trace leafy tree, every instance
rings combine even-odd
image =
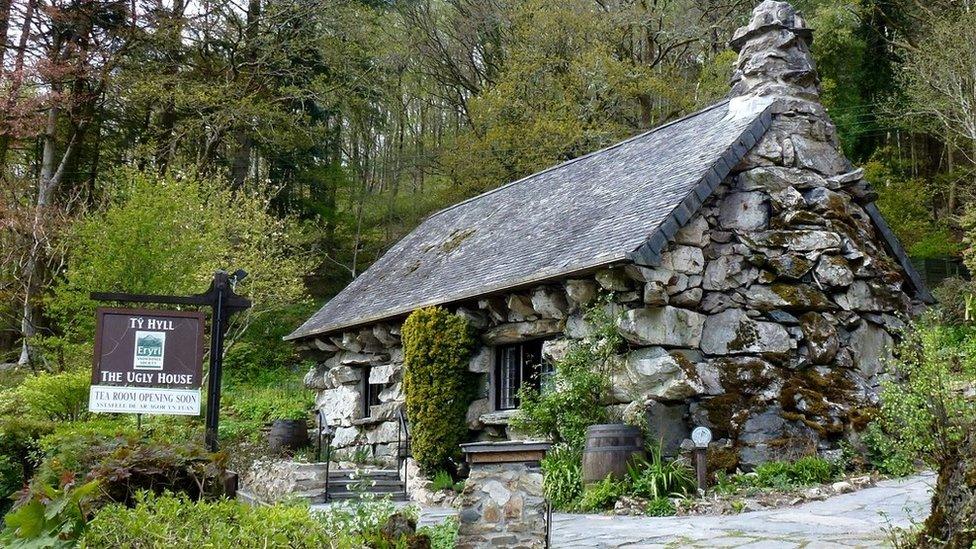
[[[162,177],[132,170],[121,170],[112,174],[108,182],[113,195],[104,209],[90,215],[75,228],[67,267],[55,288],[48,307],[67,343],[89,342],[93,337],[95,303],[89,299],[89,293],[95,291],[123,291],[136,293],[179,294],[199,293],[205,290],[214,271],[221,268],[242,268],[250,274],[238,287],[238,291],[252,299],[255,307],[234,319],[231,340],[247,327],[254,316],[269,314],[284,305],[303,300],[305,296],[302,280],[310,265],[304,231],[293,218],[273,216],[268,209],[268,197],[262,192],[232,191],[218,180],[171,176]]]
[[[961,248],[951,233],[947,223],[938,221],[933,215],[929,207],[935,200],[935,190],[929,181],[905,173],[905,168],[894,159],[889,149],[882,149],[864,166],[866,176],[879,193],[878,206],[880,210],[900,241],[912,257],[925,258],[939,258],[955,255]]]
[[[703,53],[693,60],[690,46],[708,32],[680,13],[697,7],[678,1],[655,3],[653,7],[640,2],[604,6],[585,0],[555,3],[538,0],[527,0],[507,5],[501,17],[508,22],[504,38],[509,45],[503,64],[493,69],[491,81],[479,87],[479,93],[465,100],[465,110],[470,126],[443,155],[445,167],[464,195],[474,194],[603,147],[720,98],[727,90],[732,54]]]
[[[976,37],[976,13],[969,9],[959,9],[939,15],[929,14],[923,22],[923,27],[918,46],[908,49],[902,68],[906,115],[915,118],[936,132],[946,132],[965,143],[959,150],[972,160],[976,159],[976,106],[973,101],[976,91],[976,52],[972,46]]]

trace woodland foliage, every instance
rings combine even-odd
[[[306,295],[301,276],[309,269],[310,260],[302,229],[293,217],[272,215],[267,195],[259,189],[233,191],[225,184],[211,179],[173,174],[162,176],[131,170],[120,170],[109,175],[107,185],[111,192],[103,208],[84,217],[75,224],[69,238],[68,266],[56,281],[47,304],[47,311],[59,335],[48,346],[57,347],[56,342],[88,346],[94,337],[94,311],[97,304],[88,295],[95,291],[127,291],[137,293],[184,295],[197,293],[206,288],[215,270],[228,265],[244,269],[250,274],[237,288],[252,299],[253,308],[235,317],[230,337],[231,343],[256,316],[268,314],[285,304],[302,302]]]
[[[315,260],[301,266],[302,281],[312,298],[327,298],[357,275],[392,242],[434,210],[676,118],[722,98],[734,55],[725,44],[753,6],[747,2],[618,2],[514,0],[422,0],[385,3],[343,0],[104,2],[16,0],[0,3],[0,87],[5,103],[0,120],[0,219],[0,351],[6,360],[30,360],[22,343],[40,335],[65,336],[64,313],[51,299],[72,275],[117,290],[138,291],[135,281],[159,283],[158,276],[174,276],[201,292],[205,270],[243,260],[236,252],[197,262],[213,245],[198,229],[217,220],[182,219],[189,223],[171,243],[188,259],[156,274],[137,269],[127,280],[85,276],[80,234],[112,219],[104,211],[134,190],[133,179],[160,182],[161,199],[176,185],[194,181],[196,197],[215,201],[222,193],[262,202],[266,218],[226,216],[217,231],[278,234],[265,221],[307,222],[317,230],[297,235]],[[955,2],[936,2],[924,8],[911,1],[798,0],[817,37],[813,45],[826,104],[850,156],[857,163],[870,162],[885,215],[914,256],[936,257],[956,253],[965,228],[957,221],[973,198],[973,112],[965,99],[970,76],[969,10]],[[258,265],[243,291],[258,297],[279,282]],[[35,367],[53,369],[49,350],[40,347]],[[295,299],[291,275],[276,298]],[[245,259],[277,266],[282,255]],[[169,196],[171,208],[193,209],[178,197]],[[181,228],[176,217],[159,230]],[[153,229],[145,223],[126,234]]]

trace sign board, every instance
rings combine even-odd
[[[202,312],[195,312],[131,309],[99,308],[96,313],[97,317],[92,384],[90,389],[89,410],[95,412],[185,415],[200,415],[202,371],[204,316]]]

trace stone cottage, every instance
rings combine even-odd
[[[630,349],[619,359],[612,404],[631,413],[643,413],[672,453],[695,424],[711,427],[716,439],[711,453],[717,466],[731,467],[826,450],[865,424],[865,408],[876,402],[879,376],[904,319],[931,297],[873,202],[877,195],[842,153],[834,127],[819,100],[818,78],[810,52],[811,31],[790,4],[767,0],[755,8],[750,24],[737,30],[730,45],[738,52],[730,99],[614,145],[518,180],[433,214],[288,337],[319,359],[304,381],[318,393],[317,405],[336,428],[336,448],[367,447],[378,459],[393,458],[397,437],[396,413],[403,404],[400,325],[408,313],[423,306],[442,305],[469,319],[484,344],[470,362],[470,371],[480,374],[479,395],[466,417],[474,439],[489,440],[514,436],[507,427],[521,383],[535,383],[571,340],[589,333],[581,310],[600,293],[613,295],[608,305]]]

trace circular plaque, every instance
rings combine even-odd
[[[692,431],[691,436],[693,443],[699,448],[706,448],[712,439],[712,433],[707,427],[699,426]]]

